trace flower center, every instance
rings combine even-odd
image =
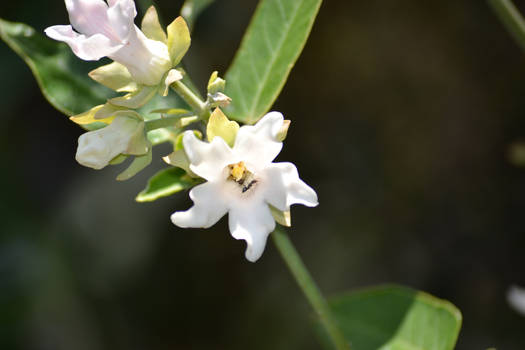
[[[253,173],[248,170],[245,165],[243,161],[237,163],[228,165],[229,171],[230,169],[228,180],[232,181],[238,184],[241,188],[242,193],[245,193],[256,185],[257,181]]]

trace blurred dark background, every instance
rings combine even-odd
[[[525,319],[506,306],[505,293],[510,284],[525,284],[524,262],[525,234],[525,170],[509,162],[509,148],[525,136],[525,63],[523,55],[484,1],[325,1],[307,44],[274,108],[293,121],[280,161],[294,161],[303,179],[317,190],[321,205],[313,209],[294,207],[291,237],[326,295],[359,287],[388,282],[404,284],[449,300],[460,308],[465,318],[457,349],[525,349]],[[230,238],[226,220],[207,230],[181,230],[170,223],[169,214],[192,205],[185,192],[147,204],[134,203],[134,197],[144,187],[148,177],[164,166],[159,156],[168,150],[160,148],[151,167],[123,184],[113,180],[123,166],[96,171],[79,166],[74,159],[77,137],[83,132],[47,103],[24,62],[2,42],[0,46],[1,104],[0,150],[2,191],[0,197],[0,349],[66,350],[133,349],[319,349],[310,327],[311,311],[270,240],[263,257],[255,265],[244,260],[244,243]],[[218,0],[198,19],[186,63],[189,72],[203,89],[212,69],[225,73],[257,1]],[[1,3],[0,16],[8,20],[28,23],[38,29],[68,22],[63,1],[22,0]],[[166,22],[176,16],[183,1],[157,1]],[[525,0],[517,3],[525,10]]]

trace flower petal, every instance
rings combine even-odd
[[[246,241],[247,247],[245,254],[247,260],[254,262],[259,259],[263,252],[265,247],[268,235],[274,230],[276,225],[269,208],[265,203],[259,203],[248,207],[244,206],[240,206],[233,208],[229,211],[229,228],[232,236],[236,239],[241,239]]]
[[[298,171],[294,164],[287,162],[281,163],[271,163],[264,171],[264,176],[266,180],[263,184],[264,185],[265,201],[281,211],[288,211],[291,204],[302,204],[306,206],[313,207],[318,205],[318,200],[316,192],[299,178]]]
[[[113,54],[120,49],[122,45],[113,43],[110,39],[99,33],[89,37],[75,33],[70,25],[55,25],[57,26],[48,27],[44,32],[52,39],[64,42],[70,46],[75,55],[84,60],[98,60],[103,57]]]
[[[77,31],[87,36],[91,36],[97,34],[102,34],[107,37],[107,38],[118,42],[120,39],[112,28],[111,28],[107,13],[108,7],[106,3],[102,0],[65,0],[66,7],[69,15],[70,22]]]
[[[233,150],[246,161],[262,169],[273,161],[282,149],[282,142],[277,141],[277,136],[282,127],[284,118],[280,112],[269,112],[254,125],[246,125],[240,128],[237,134]]]
[[[222,218],[227,212],[227,207],[221,200],[220,191],[220,187],[216,184],[209,182],[193,187],[189,194],[194,203],[193,207],[186,211],[173,213],[171,217],[172,222],[177,226],[185,228],[189,227],[200,228],[198,227],[206,228],[210,227]]]
[[[236,162],[232,151],[221,137],[215,137],[211,143],[204,142],[198,139],[192,131],[185,131],[183,138],[184,149],[190,161],[190,169],[196,174],[209,181],[216,181],[221,179],[224,168],[229,164]]]
[[[129,36],[130,32],[134,25],[133,21],[137,13],[135,6],[134,0],[119,0],[117,1],[112,1],[108,10],[107,11],[107,15],[110,25],[112,29],[121,40],[125,40]]]

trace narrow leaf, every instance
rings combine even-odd
[[[93,63],[82,61],[75,56],[66,44],[56,42],[35,31],[32,27],[22,23],[14,23],[0,19],[0,37],[26,62],[35,77],[44,96],[56,109],[69,116],[75,115],[86,111],[95,106],[105,103],[108,97],[114,96],[113,92],[89,78],[88,72],[97,66]]]
[[[162,170],[156,174],[149,180],[146,188],[136,196],[136,201],[141,202],[146,202],[153,201],[159,198],[171,195],[175,193],[189,188],[200,183],[200,180],[193,179],[186,174],[185,171],[179,168],[167,168],[169,169]]]
[[[448,301],[442,300],[423,292],[400,286],[379,286],[342,295],[331,299],[330,304],[333,314],[345,336],[353,349],[362,350],[390,349],[403,350],[453,350],[455,345],[461,325],[462,319],[460,311]]]
[[[243,122],[253,124],[270,109],[282,89],[293,66],[300,54],[305,44],[322,0],[262,0],[258,6],[234,60],[226,75],[226,95],[232,98],[232,102],[225,111],[229,117]]]

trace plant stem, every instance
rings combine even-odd
[[[175,116],[163,117],[153,120],[149,120],[145,122],[145,127],[146,131],[150,131],[161,128],[170,127],[176,126],[176,123],[182,118],[191,116],[193,114],[180,114]]]
[[[350,350],[350,346],[339,329],[326,301],[301,259],[288,236],[282,229],[277,228],[271,235],[280,253],[289,269],[311,305],[315,311],[337,350]]]
[[[513,37],[522,50],[525,51],[525,21],[511,0],[488,0],[489,4],[500,20]]]
[[[210,111],[206,103],[203,101],[188,88],[183,82],[179,80],[171,84],[172,89],[177,92],[182,99],[190,105],[195,112],[199,117],[200,119],[205,120],[209,119]]]

